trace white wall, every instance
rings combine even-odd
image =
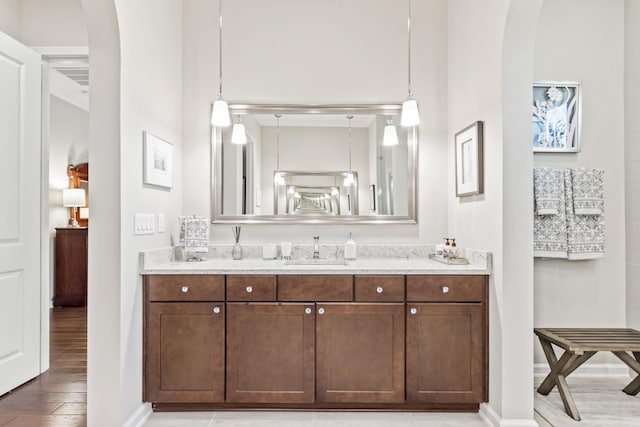
[[[624,69],[625,79],[624,83],[625,99],[624,109],[625,113],[625,176],[626,218],[626,300],[627,326],[640,330],[640,142],[640,76],[640,28],[638,24],[640,20],[640,3],[636,0],[625,0],[625,29],[624,50],[625,60]]]
[[[493,273],[490,285],[490,353],[489,407],[481,410],[493,423],[505,426],[518,425],[533,425],[532,348],[532,276],[531,193],[530,186],[532,157],[527,135],[531,133],[529,111],[533,39],[540,1],[513,1],[499,0],[480,2],[469,0],[450,0],[449,4],[448,33],[448,164],[454,163],[453,134],[477,120],[484,121],[484,194],[460,198],[455,197],[453,168],[449,173],[449,236],[456,237],[462,246],[485,248],[493,253]]]
[[[224,3],[223,66],[224,97],[231,101],[290,103],[366,103],[401,102],[407,95],[406,21],[408,4],[391,0],[362,0],[317,2],[312,0],[267,2],[256,0],[238,0]],[[419,224],[383,227],[370,225],[346,226],[311,225],[279,226],[244,225],[242,235],[246,242],[281,241],[310,242],[313,234],[318,231],[323,241],[341,243],[349,229],[353,229],[355,240],[361,242],[436,242],[446,229],[447,217],[445,209],[447,190],[436,177],[446,177],[446,127],[444,106],[446,102],[446,0],[412,2],[413,91],[421,107],[420,145]],[[209,124],[210,104],[216,97],[218,87],[217,70],[217,27],[213,24],[218,15],[218,3],[205,0],[184,1],[184,72],[185,79],[184,130],[184,164],[190,166],[184,189],[184,211],[210,217],[210,194],[208,186],[201,184],[210,180],[210,133]],[[230,243],[232,237],[227,225],[213,225],[211,241]]]
[[[88,45],[86,21],[80,0],[19,0],[20,8],[20,41],[29,46],[62,46],[71,47]]]
[[[116,4],[121,40],[121,203],[121,214],[120,341],[121,346],[119,350],[121,383],[120,395],[121,405],[121,424],[142,404],[142,306],[141,277],[138,273],[138,253],[142,250],[171,245],[170,235],[178,228],[177,218],[182,212],[182,4],[180,0],[148,0],[132,2],[127,0],[117,0]],[[174,144],[173,188],[169,190],[154,188],[143,185],[143,141],[142,137],[144,129]],[[147,236],[133,236],[134,213],[165,214],[166,232]]]
[[[534,78],[539,81],[577,81],[582,83],[582,134],[581,151],[576,154],[560,154],[538,153],[533,157],[536,166],[601,168],[605,170],[606,251],[604,259],[581,261],[535,259],[535,327],[625,327],[625,193],[623,185],[625,179],[624,88],[624,0],[555,0],[544,2],[536,36]],[[614,356],[599,353],[587,363],[618,363]],[[535,347],[535,361],[546,366],[546,359],[537,341]],[[594,22],[598,30],[594,32]]]
[[[0,30],[17,40],[20,40],[19,27],[20,0],[0,0]]]

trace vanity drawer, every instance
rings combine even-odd
[[[283,301],[321,301],[325,302],[336,301],[353,301],[353,277],[350,275],[324,275],[320,276],[308,275],[283,275],[278,277],[278,300]]]
[[[146,277],[148,296],[149,301],[224,301],[224,286],[225,280],[224,276],[210,275],[155,275]]]
[[[230,301],[275,301],[276,297],[276,276],[270,275],[271,276],[248,275],[241,276],[239,275],[228,275],[226,284],[227,300]]]
[[[359,276],[355,275],[355,300],[363,302],[403,302],[405,295],[405,279],[403,275],[375,276]]]
[[[484,276],[435,276],[407,276],[407,301],[444,302],[482,302],[483,298],[483,286]]]

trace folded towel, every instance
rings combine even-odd
[[[567,224],[568,242],[567,248],[569,260],[577,260],[603,258],[605,249],[604,206],[600,206],[601,215],[577,215],[575,211],[574,200],[574,180],[573,176],[578,170],[567,169],[564,173],[565,177],[566,213]],[[582,175],[582,172],[577,172],[578,175]]]
[[[567,232],[565,183],[564,172],[560,169],[556,169],[544,168],[547,169],[544,173],[557,189],[558,198],[557,205],[557,213],[550,215],[541,215],[534,211],[534,257],[560,258],[564,259],[568,259],[567,244]],[[535,179],[535,170],[534,172],[534,181]]]
[[[194,216],[179,216],[180,228],[180,244],[183,245],[186,252],[193,252],[204,253],[208,252],[209,238],[209,224],[207,218]]]
[[[602,215],[604,202],[603,189],[603,179],[604,171],[597,169],[588,169],[580,168],[572,170],[572,182],[574,213],[577,215]]]
[[[564,176],[561,169],[542,167],[534,168],[534,197],[535,213],[538,215],[555,215],[561,213],[560,200],[563,196],[564,190]]]

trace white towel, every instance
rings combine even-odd
[[[604,205],[600,206],[601,215],[576,215],[574,204],[574,174],[582,174],[581,170],[566,169],[565,176],[566,212],[568,239],[567,251],[569,260],[578,260],[604,258],[605,246]]]
[[[534,257],[540,257],[568,259],[567,242],[567,231],[565,182],[564,171],[560,169],[555,169],[545,168],[546,179],[554,182],[554,187],[557,187],[557,201],[557,213],[550,215],[540,215],[534,211]],[[535,181],[535,169],[534,171],[534,183]]]
[[[179,216],[180,228],[180,244],[183,245],[186,252],[191,252],[204,253],[208,252],[209,238],[209,224],[207,218],[194,216]]]
[[[604,202],[603,189],[603,179],[604,171],[597,169],[589,169],[579,168],[572,170],[572,182],[574,213],[577,215],[602,215]]]
[[[538,215],[558,215],[561,211],[561,199],[564,195],[564,176],[561,169],[542,167],[534,168],[534,195],[535,213]]]

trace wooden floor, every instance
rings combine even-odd
[[[87,329],[86,308],[56,308],[51,311],[50,369],[40,376],[0,398],[0,427],[75,427],[86,426],[86,403]]]

